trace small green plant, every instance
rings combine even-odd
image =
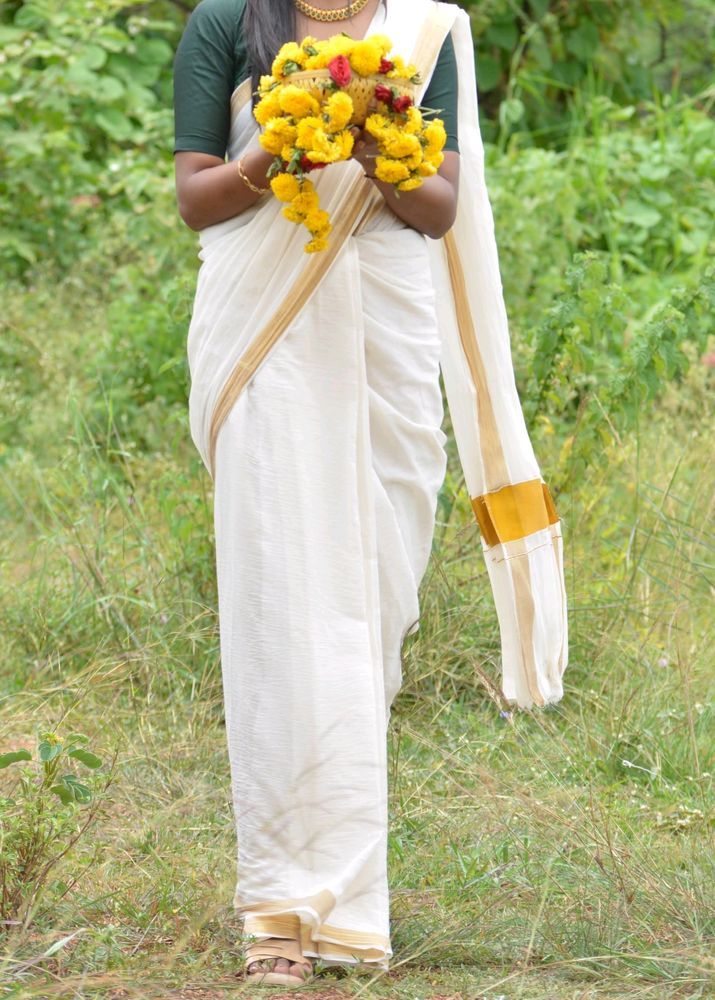
[[[76,763],[94,773],[102,766],[102,759],[88,747],[89,738],[81,733],[71,733],[65,738],[50,730],[38,733],[37,757],[24,748],[0,754],[0,770],[20,764],[18,780],[8,796],[0,796],[0,930],[18,923],[27,925],[51,873],[96,820],[101,799],[94,787],[96,780],[84,783],[70,766]],[[110,771],[103,793],[113,779]]]

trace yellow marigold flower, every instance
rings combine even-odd
[[[322,130],[323,124],[320,118],[313,116],[309,116],[300,120],[297,125],[297,134],[296,145],[302,149],[308,150],[313,148],[314,141],[314,137],[317,130]]]
[[[401,162],[402,162],[412,171],[416,170],[423,160],[423,151],[420,145],[417,150],[410,156],[402,158]]]
[[[263,95],[273,88],[277,82],[272,75],[262,75],[259,81],[259,85],[258,89],[260,94]]]
[[[414,64],[406,64],[401,57],[396,56],[391,59],[394,63],[394,69],[387,74],[387,78],[398,79],[404,79],[411,80],[414,78],[419,78],[419,74],[417,68]]]
[[[421,178],[417,177],[403,181],[397,185],[397,191],[409,191],[420,187],[423,183]]]
[[[307,149],[306,155],[312,162],[317,163],[321,162],[330,163],[334,162],[337,158],[337,151],[334,149],[329,137],[322,127],[315,130],[313,135],[311,147]]]
[[[340,151],[339,160],[347,160],[351,156],[354,145],[354,136],[348,131],[344,131],[334,136],[334,143],[339,149]]]
[[[427,143],[426,156],[430,156],[440,152],[444,146],[446,139],[446,134],[442,120],[435,119],[427,123],[423,133],[425,139]]]
[[[266,131],[261,135],[259,135],[258,140],[267,153],[273,153],[274,156],[280,156],[287,141],[289,144],[293,140],[284,134],[283,129],[273,127],[278,124],[283,125],[291,125],[283,118],[272,118],[266,127]]]
[[[304,70],[323,69],[327,67],[328,60],[327,55],[324,51],[318,51],[318,55],[308,55],[305,60]]]
[[[304,246],[304,251],[310,253],[323,251],[327,246],[327,240],[323,238],[318,238],[316,237],[311,240]]]
[[[334,132],[342,131],[348,124],[353,114],[354,109],[351,97],[343,91],[338,91],[330,96],[325,106],[325,112],[328,116],[330,120],[328,126],[329,131]]]
[[[415,135],[405,134],[398,132],[390,135],[384,140],[384,154],[392,158],[401,158],[414,155],[419,151],[421,162],[422,156],[422,148],[419,140]]]
[[[349,57],[356,43],[354,39],[349,36],[342,34],[331,36],[331,37],[323,43],[325,47],[326,54],[329,56],[328,61],[338,55],[343,55]]]
[[[284,78],[284,67],[287,62],[294,62],[302,69],[306,56],[301,47],[296,42],[288,42],[282,46],[272,64],[272,75],[277,78]]]
[[[350,63],[353,70],[357,73],[363,76],[369,76],[378,72],[382,57],[382,49],[369,39],[365,40],[356,42],[350,54]]]
[[[320,107],[318,101],[308,92],[296,86],[288,84],[281,88],[279,98],[281,110],[285,113],[299,119],[311,115],[319,114]]]
[[[295,208],[293,204],[286,204],[282,210],[282,213],[287,220],[293,223],[298,224],[302,223],[304,218],[304,213]]]
[[[390,59],[393,63],[393,69],[387,75],[388,77],[395,78],[405,78],[406,74],[406,65],[403,58],[399,55],[395,55]]]
[[[280,173],[272,178],[270,185],[276,198],[282,202],[290,202],[300,193],[300,186],[297,179],[294,175],[286,173]]]
[[[370,135],[379,140],[385,132],[390,126],[389,120],[385,116],[375,113],[367,117],[364,128]]]
[[[258,103],[254,110],[254,116],[257,122],[263,126],[267,125],[271,118],[278,117],[281,113],[281,109],[279,97],[279,88],[267,93]]]
[[[264,134],[269,133],[281,137],[284,143],[293,143],[297,134],[297,129],[294,123],[283,117],[277,117],[268,123]]]
[[[328,213],[319,209],[313,209],[307,215],[304,221],[305,225],[314,236],[325,236],[330,230],[330,226]]]
[[[424,160],[433,165],[437,170],[444,160],[444,155],[441,151],[436,153],[425,150],[424,153]]]
[[[406,166],[398,161],[392,160],[379,155],[376,159],[376,166],[375,171],[377,178],[385,182],[394,184],[408,179],[410,173]]]
[[[319,198],[313,187],[312,182],[306,181],[300,193],[292,200],[292,207],[304,217],[317,210],[319,206]]]
[[[432,176],[437,173],[437,167],[433,163],[428,160],[424,160],[417,168],[419,175],[423,177]]]
[[[369,36],[367,40],[380,49],[381,57],[386,56],[392,48],[392,41],[388,36],[377,34]]]
[[[423,119],[421,111],[413,105],[406,111],[407,119],[403,126],[403,130],[410,134],[416,134],[421,130],[423,123]]]
[[[331,163],[348,159],[352,152],[354,141],[352,134],[348,132],[339,133],[333,136],[329,136],[322,130],[316,130],[313,141],[313,148],[307,152],[308,159],[315,163]]]

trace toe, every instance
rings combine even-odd
[[[290,974],[302,978],[309,978],[313,970],[305,963],[293,963],[290,967]]]
[[[264,959],[260,960],[257,960],[249,965],[247,970],[249,974],[269,972],[273,970],[273,959]]]

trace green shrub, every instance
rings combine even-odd
[[[37,759],[26,749],[0,753],[0,770],[12,767],[20,773],[8,796],[0,797],[0,932],[20,916],[26,922],[45,889],[49,876],[96,820],[98,801],[91,790],[98,782],[84,783],[69,766],[78,763],[93,772],[102,766],[102,760],[88,748],[88,737],[81,733],[70,733],[65,739],[52,730],[38,733]],[[86,816],[81,817],[77,811],[89,806]]]
[[[0,263],[11,275],[49,256],[62,269],[75,259],[113,210],[140,215],[169,187],[171,130],[172,126],[170,69],[177,30],[176,21],[135,15],[130,5],[112,0],[29,1],[5,6],[0,23],[0,211],[11,223],[0,234]]]
[[[651,98],[654,92],[685,91],[692,94],[711,84],[713,58],[703,53],[703,42],[715,29],[715,11],[708,0],[653,0],[616,2],[605,0],[460,0],[460,5],[469,11],[476,45],[478,83],[485,119],[484,126],[487,137],[506,136],[515,131],[530,133],[530,138],[560,143],[569,135],[573,115],[567,113],[574,97],[584,90],[598,92],[623,105]]]

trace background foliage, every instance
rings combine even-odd
[[[142,233],[140,218],[151,206],[153,219],[174,220],[167,188],[171,162],[171,59],[190,6],[161,0],[137,5],[121,0],[6,0],[0,8],[0,210],[13,223],[0,234],[0,260],[15,274],[48,257],[64,268],[99,228],[116,230],[133,243]],[[485,0],[461,5],[470,11],[475,39],[485,138],[498,140],[503,149],[509,139],[562,147],[582,114],[583,101],[599,94],[632,115],[638,102],[659,102],[703,89],[712,76],[712,55],[700,44],[715,28],[715,12],[707,0],[624,2],[606,0]]]

